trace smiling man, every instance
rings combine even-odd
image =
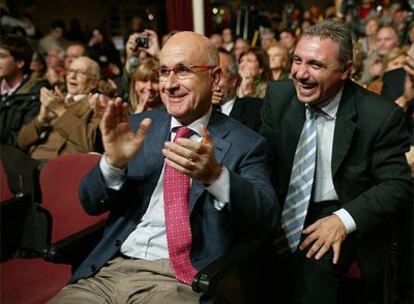
[[[280,201],[284,202],[280,226],[275,236],[275,249],[278,254],[278,271],[281,281],[276,283],[282,288],[277,293],[281,303],[336,303],[339,282],[353,261],[357,260],[362,270],[368,303],[380,303],[383,295],[388,252],[393,217],[406,205],[412,203],[412,186],[404,154],[409,148],[404,113],[399,107],[371,93],[349,80],[352,64],[352,41],[351,34],[344,24],[331,21],[325,21],[310,27],[301,38],[294,52],[291,73],[293,82],[288,80],[272,83],[268,89],[262,111],[262,134],[269,140],[275,185]]]
[[[42,88],[40,92],[40,99],[41,105],[39,113],[33,120],[24,126],[19,133],[17,141],[19,147],[28,153],[28,155],[35,159],[49,159],[59,155],[90,152],[95,150],[95,146],[99,119],[94,113],[89,104],[87,96],[97,86],[100,75],[100,70],[98,64],[88,57],[79,57],[73,61],[67,73],[66,79],[67,95],[62,94],[58,89],[52,90]]]
[[[278,217],[277,201],[270,182],[266,161],[266,145],[262,137],[236,121],[212,110],[211,101],[213,89],[218,84],[220,72],[217,50],[207,37],[191,32],[180,32],[168,39],[160,54],[160,67],[155,70],[159,77],[161,97],[166,109],[157,109],[133,115],[128,123],[127,105],[118,100],[109,104],[102,119],[101,127],[105,152],[99,165],[86,176],[81,185],[81,199],[84,209],[91,214],[100,214],[109,210],[111,214],[102,240],[74,273],[70,283],[49,303],[198,303],[210,303],[215,299],[197,294],[191,290],[192,280],[197,271],[221,256],[238,242],[258,234],[263,237],[273,230]]]

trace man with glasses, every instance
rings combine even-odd
[[[24,126],[19,133],[17,141],[19,147],[30,155],[33,159],[50,159],[59,155],[94,151],[95,147],[99,118],[95,115],[88,102],[88,95],[97,87],[100,76],[100,70],[98,64],[88,57],[80,57],[73,61],[67,73],[66,80],[67,94],[65,95],[60,92],[58,88],[51,90],[44,88],[41,89],[40,96],[41,107],[39,113],[31,122]]]
[[[157,109],[133,115],[128,123],[128,106],[119,99],[109,104],[103,116],[101,126],[105,153],[100,162],[85,178],[81,185],[81,201],[86,211],[91,214],[99,214],[109,210],[111,214],[102,240],[75,272],[70,282],[50,303],[196,303],[200,300],[204,303],[211,303],[213,298],[201,296],[191,290],[192,280],[196,272],[224,254],[238,242],[257,235],[264,236],[273,230],[278,214],[277,201],[269,179],[269,174],[266,164],[266,149],[264,139],[241,124],[220,113],[212,111],[211,99],[214,88],[219,83],[220,73],[217,50],[207,37],[192,32],[180,32],[171,37],[160,52],[160,67],[154,71],[159,75],[161,97],[166,109]]]

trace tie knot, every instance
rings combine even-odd
[[[309,107],[306,107],[306,120],[312,120],[316,118],[317,114],[317,112],[313,109]]]
[[[194,132],[190,129],[186,127],[180,127],[176,129],[176,135],[174,140],[177,140],[179,138],[189,138],[193,133]]]

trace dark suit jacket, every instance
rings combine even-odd
[[[258,132],[260,128],[261,122],[260,112],[262,107],[263,101],[264,100],[260,98],[250,97],[239,98],[237,96],[235,102],[229,116],[239,121],[246,126],[257,132]]]
[[[190,195],[190,221],[193,239],[191,251],[191,261],[196,269],[200,269],[222,255],[239,241],[256,233],[265,234],[273,230],[278,218],[279,208],[271,184],[266,161],[266,142],[261,136],[233,120],[218,112],[214,112],[207,127],[213,139],[217,161],[230,170],[230,205],[220,211],[214,208],[213,198],[198,181],[193,180]],[[99,214],[107,210],[111,211],[103,239],[74,273],[71,282],[93,275],[109,260],[115,255],[126,238],[136,227],[146,210],[162,169],[164,158],[161,152],[164,142],[170,139],[170,117],[163,108],[131,116],[131,123],[134,130],[145,117],[151,117],[153,124],[138,155],[130,161],[127,167],[127,177],[123,186],[119,191],[109,190],[105,186],[99,167],[94,168],[84,179],[81,185],[80,194],[83,206],[89,214]]]
[[[412,202],[412,185],[410,181],[409,171],[404,154],[409,149],[408,136],[404,123],[404,112],[396,105],[368,91],[351,81],[346,81],[337,114],[333,143],[332,160],[332,173],[334,186],[338,196],[340,206],[346,209],[355,221],[358,230],[353,234],[356,240],[358,257],[364,277],[370,280],[379,280],[384,271],[384,263],[387,252],[388,240],[386,236],[390,233],[391,228],[386,224],[403,206]],[[305,106],[297,98],[295,89],[291,81],[282,81],[269,84],[262,111],[262,134],[268,139],[273,178],[278,197],[281,202],[285,202],[294,155],[305,118]]]

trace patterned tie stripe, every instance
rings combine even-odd
[[[198,271],[192,265],[190,259],[190,252],[192,241],[191,231],[189,219],[189,208],[190,178],[186,175],[177,171],[166,164],[164,174],[164,199],[165,217],[169,257],[172,268],[177,279],[191,286],[192,279]],[[186,127],[182,127],[177,130],[174,141],[180,138],[187,138],[191,136],[192,131]]]
[[[317,132],[315,115],[307,108],[305,123],[300,136],[295,154],[290,180],[288,191],[284,206],[282,213],[281,228],[277,234],[275,242],[277,252],[282,253],[290,249],[291,253],[295,251],[299,243],[305,220],[312,191],[315,172],[317,145]]]

